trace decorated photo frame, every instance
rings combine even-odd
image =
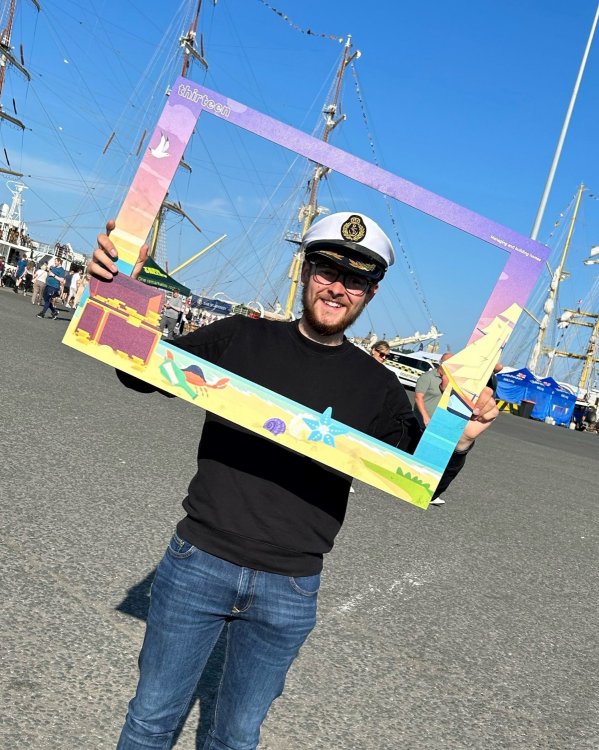
[[[333,146],[185,78],[177,78],[116,221],[111,237],[119,255],[119,274],[109,283],[94,278],[74,314],[63,343],[280,444],[422,508],[427,507],[474,408],[474,402],[488,381],[550,252],[546,246]],[[188,353],[161,338],[160,322],[164,292],[129,278],[140,248],[144,244],[201,113],[207,112],[400,201],[507,252],[507,261],[466,346],[443,365],[450,382],[413,456],[336,421],[332,408],[319,413]]]

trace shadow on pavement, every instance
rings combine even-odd
[[[225,626],[203,671],[192,699],[183,717],[175,738],[175,746],[186,720],[198,701],[200,706],[200,713],[196,736],[196,750],[202,750],[209,730],[214,710],[216,696],[222,673],[226,649],[226,641],[227,627]],[[144,579],[130,588],[122,602],[116,607],[117,611],[140,620],[147,621],[150,602],[150,592],[156,569],[153,569]]]

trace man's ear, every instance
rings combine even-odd
[[[377,283],[370,287],[370,288],[366,295],[366,305],[370,302],[377,292],[379,288],[379,284]]]
[[[310,274],[310,263],[306,260],[304,260],[302,266],[300,278],[301,283],[305,285],[308,281]]]

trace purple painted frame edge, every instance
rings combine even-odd
[[[186,105],[199,114],[205,111],[266,139],[400,201],[426,214],[476,237],[507,252],[509,256],[502,272],[487,302],[471,336],[470,341],[476,340],[489,322],[513,303],[524,306],[550,252],[547,246],[381,168],[255,110],[181,76],[175,82],[171,94],[186,99]]]

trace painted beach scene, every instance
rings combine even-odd
[[[162,338],[159,322],[164,293],[120,272],[111,283],[92,278],[87,294],[75,312],[63,343],[193,404],[228,419],[266,438],[368,483],[416,506],[426,508],[439,481],[444,467],[415,462],[413,457],[336,421],[330,408],[321,414],[186,352]]]

